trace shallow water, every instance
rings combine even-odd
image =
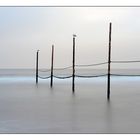
[[[4,76],[0,78],[0,133],[140,133],[140,77],[119,77],[111,76],[111,100],[107,102],[106,93],[106,88],[107,86],[106,77],[101,77],[88,79],[76,78],[76,90],[74,94],[72,93],[71,88],[71,79],[60,80],[58,79],[54,79],[54,85],[52,90],[49,85],[51,80],[40,80],[38,85],[35,84],[35,78],[32,76]]]

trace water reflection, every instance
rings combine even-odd
[[[105,119],[107,129],[107,133],[109,133],[113,132],[113,130],[112,123],[113,125],[112,118],[113,120],[112,116],[113,118],[112,111],[112,101],[111,100],[107,100],[106,102],[106,106],[105,111],[106,109],[106,115],[105,113],[106,121]]]

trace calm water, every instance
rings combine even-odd
[[[38,87],[35,83],[35,79],[34,74],[32,70],[12,70],[8,71],[2,70],[0,72],[1,76],[0,81],[0,133],[140,133],[140,77],[119,77],[111,76],[111,98],[110,102],[107,101],[106,96],[106,88],[107,86],[106,77],[101,77],[88,79],[76,78],[76,90],[74,95],[71,91],[71,79],[60,80],[58,79],[54,79],[54,87],[51,89],[49,86],[51,80],[39,80]]]
[[[1,77],[5,76],[3,77],[12,76],[20,76],[18,77],[25,76],[35,76],[35,73],[36,71],[32,69],[17,69],[19,70],[15,69],[0,69],[0,75]],[[107,70],[105,69],[76,69],[76,74],[80,74],[93,75],[107,74]],[[111,73],[114,74],[114,73],[117,74],[135,74],[133,75],[139,74],[140,76],[140,69],[131,69],[133,70],[127,69],[115,69],[111,70]],[[67,69],[69,70],[54,70],[54,74],[57,75],[71,75],[72,71],[72,69]],[[50,75],[50,71],[46,72],[39,72],[39,75],[43,76]],[[47,69],[40,69],[44,71],[45,70]]]

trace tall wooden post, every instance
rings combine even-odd
[[[54,45],[52,45],[52,50],[51,63],[51,78],[50,85],[52,88],[53,84],[53,68],[54,56]]]
[[[38,82],[38,60],[39,54],[39,50],[37,50],[36,57],[36,85]]]
[[[73,35],[73,68],[72,81],[72,91],[75,92],[75,39],[76,35]]]
[[[112,23],[110,23],[109,26],[109,46],[108,59],[108,77],[107,90],[107,98],[109,101],[110,97],[110,70],[111,56],[111,35],[112,27]]]

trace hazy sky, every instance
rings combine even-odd
[[[0,7],[0,68],[35,68],[35,60],[36,50],[39,49],[40,51],[39,58],[40,56],[40,67],[46,68],[50,68],[51,50],[51,45],[54,44],[55,48],[55,67],[60,67],[72,65],[72,35],[75,34],[77,35],[76,42],[76,64],[88,64],[102,62],[107,61],[108,47],[108,40],[109,22],[112,22],[112,60],[140,60],[140,8],[136,8],[100,7],[74,7],[76,8],[68,7],[28,7]],[[113,64],[112,67],[117,68],[140,68],[140,63],[138,63],[139,67],[135,64],[127,64],[125,65]]]

